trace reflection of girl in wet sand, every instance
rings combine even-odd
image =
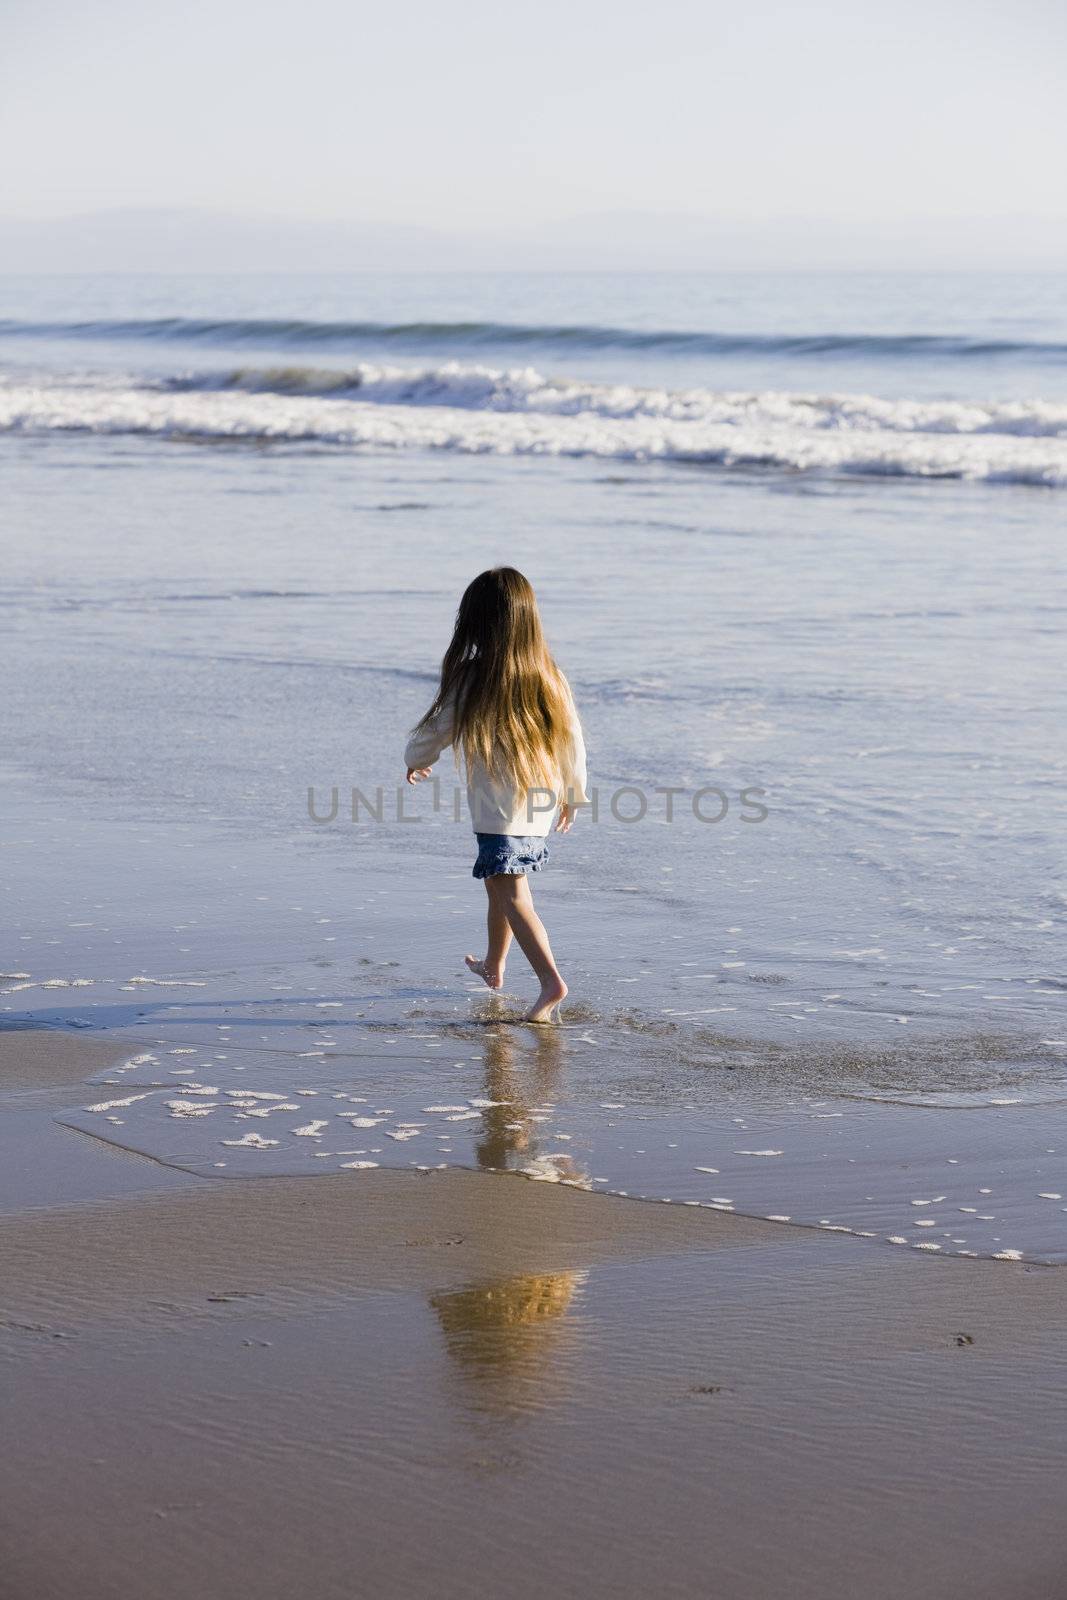
[[[565,1367],[561,1360],[575,1329],[567,1316],[574,1296],[588,1276],[584,1271],[569,1270],[552,1273],[522,1274],[483,1281],[455,1291],[434,1294],[430,1301],[445,1337],[447,1349],[463,1376],[478,1386],[472,1393],[480,1409],[513,1415],[550,1399],[562,1384]]]
[[[549,1389],[560,1386],[562,1368],[560,1358],[568,1344],[568,1314],[574,1294],[588,1274],[572,1270],[547,1273],[526,1273],[488,1279],[430,1297],[450,1352],[463,1376],[476,1384],[477,1407],[511,1415],[547,1398]],[[537,1109],[555,1097],[566,1035],[552,1028],[539,1032],[531,1059],[528,1038],[517,1040],[514,1030],[489,1028],[485,1034],[485,1081],[482,1131],[474,1143],[479,1167],[486,1170],[515,1169],[589,1186],[568,1156],[548,1161],[537,1156]],[[539,1160],[545,1172],[534,1172]]]
[[[467,964],[492,990],[502,987],[507,954],[514,935],[540,982],[540,992],[524,1020],[550,1023],[569,990],[554,960],[546,929],[535,911],[527,874],[541,870],[548,863],[547,834],[569,831],[579,805],[587,803],[584,742],[570,687],[548,651],[533,590],[525,577],[511,567],[485,571],[469,585],[461,600],[452,640],[443,659],[439,688],[433,702],[413,732],[405,750],[408,783],[428,777],[433,764],[449,745],[464,755],[470,811],[479,849],[472,875],[484,881],[488,898],[488,945],[484,959],[467,956]]]
[[[536,1136],[540,1114],[534,1109],[554,1097],[560,1072],[562,1035],[552,1029],[538,1035],[534,1059],[525,1058],[517,1065],[514,1035],[503,1029],[499,1032],[487,1031],[485,1042],[485,1099],[491,1103],[482,1108],[482,1128],[474,1143],[478,1166],[485,1170],[516,1170],[588,1187],[586,1178],[570,1157],[555,1156],[551,1162],[537,1157]]]

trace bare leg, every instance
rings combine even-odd
[[[514,935],[540,982],[540,994],[524,1020],[534,1022],[552,1021],[552,1013],[569,991],[554,961],[546,930],[536,912],[527,877],[521,874],[500,874],[486,880],[491,902],[501,907]]]
[[[507,955],[512,941],[512,932],[504,908],[494,896],[490,888],[491,879],[485,879],[488,903],[487,916],[487,953],[483,961],[471,955],[465,957],[466,966],[484,981],[490,989],[498,989],[502,986]]]

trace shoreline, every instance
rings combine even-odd
[[[164,1019],[147,1018],[140,1037],[0,1023],[0,1108],[24,1114],[0,1120],[0,1141],[9,1154],[0,1174],[0,1211],[94,1197],[94,1173],[110,1194],[187,1186],[205,1178],[244,1181],[336,1175],[349,1168],[426,1173],[447,1170],[514,1176],[609,1197],[744,1217],[774,1226],[843,1235],[917,1253],[1040,1265],[1063,1264],[1062,1248],[1052,1245],[1063,1196],[1052,1189],[1037,1196],[1049,1219],[1048,1247],[1027,1247],[1024,1227],[1013,1214],[1028,1184],[1056,1181],[1056,1164],[1034,1154],[1049,1137],[1040,1106],[1013,1109],[1014,1136],[1002,1119],[964,1125],[972,1142],[948,1158],[937,1122],[912,1123],[907,1108],[893,1108],[887,1138],[882,1106],[849,1115],[847,1099],[809,1101],[807,1123],[757,1113],[708,1115],[659,1123],[648,1105],[588,1101],[588,1089],[572,1097],[562,1085],[594,1070],[603,1043],[577,1026],[531,1030],[532,1045],[494,1016],[451,1025],[420,1010],[414,1028],[397,1017],[384,1025],[383,1042],[414,1044],[406,1053],[347,1047],[325,1058],[326,1033],[313,1031],[304,1051],[294,1042],[305,1029],[341,1032],[348,1022],[301,1024],[291,1019],[293,1000],[254,1011],[280,1029],[271,1047],[234,1042],[229,1021],[186,1031],[180,1007],[171,1006],[170,1038],[145,1035]],[[892,1213],[875,1194],[868,1194],[869,1225],[855,1202],[840,1208],[846,1184],[895,1194]],[[211,1002],[240,1027],[250,1020],[246,1007]],[[446,1046],[476,1054],[453,1062],[423,1052]],[[751,1146],[782,1138],[793,1150]],[[94,1144],[107,1158],[105,1167],[88,1152]],[[706,1165],[708,1148],[723,1167]],[[924,1184],[946,1189],[933,1197]]]
[[[494,1002],[470,1015],[465,990],[443,1004],[399,1002],[386,987],[379,995],[320,1003],[314,993],[250,1001],[208,999],[151,1006],[135,1030],[103,1036],[82,1031],[61,1046],[62,1059],[92,1063],[92,1083],[53,1083],[46,1101],[54,1123],[100,1141],[120,1188],[151,1188],[117,1163],[123,1152],[158,1166],[161,1184],[173,1186],[203,1178],[297,1177],[352,1168],[500,1171],[616,1196],[766,1219],[772,1223],[846,1234],[925,1254],[1043,1263],[1063,1261],[1061,1177],[1045,1105],[1007,1103],[982,1115],[924,1116],[913,1107],[865,1101],[825,1086],[821,1096],[795,1081],[777,1101],[759,1102],[759,1076],[716,1072],[686,1103],[666,1111],[643,1089],[655,1067],[654,1045],[597,1023],[546,1030],[503,1027]],[[67,1200],[79,1197],[75,1171],[54,1159],[58,1146],[38,1089],[36,1123],[22,1118],[34,1151],[28,1177],[41,1204],[49,1200],[49,1170]],[[18,1174],[0,1179],[0,1207],[18,1204]],[[24,1167],[28,1163],[9,1118],[3,1129]],[[32,1039],[34,1033],[0,1029],[0,1039]],[[92,1158],[79,1151],[72,1169],[85,1168]]]

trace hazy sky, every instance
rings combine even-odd
[[[343,0],[3,0],[5,49],[0,72],[0,135],[9,154],[0,183],[0,215],[38,217],[124,206],[199,206],[304,217],[412,221],[452,227],[513,225],[617,208],[727,216],[918,217],[940,214],[1061,216],[1067,122],[1067,6],[1058,0],[714,0],[463,0],[370,4]]]

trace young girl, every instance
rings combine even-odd
[[[546,931],[535,910],[527,876],[548,864],[547,833],[569,831],[578,805],[588,803],[584,741],[572,695],[545,642],[534,592],[526,577],[510,566],[485,571],[470,584],[460,602],[452,640],[443,659],[440,684],[432,705],[412,733],[404,753],[409,784],[430,776],[431,766],[449,745],[464,755],[470,813],[479,848],[472,876],[484,880],[488,898],[488,946],[484,960],[467,955],[465,964],[493,990],[502,987],[507,954],[514,935],[540,982],[540,993],[524,1020],[537,1023],[559,1020],[558,1006],[569,992],[553,957]]]

